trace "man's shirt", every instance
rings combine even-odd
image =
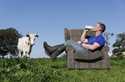
[[[104,46],[106,41],[105,40],[104,36],[101,34],[97,36],[88,36],[87,38],[88,40],[88,44],[94,44],[95,42],[99,44],[101,48],[102,47]]]

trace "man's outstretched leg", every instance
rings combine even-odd
[[[51,46],[46,43],[48,42],[44,42],[44,48],[47,53],[47,55],[54,59],[58,57],[56,56],[58,56],[67,49],[66,48],[66,47],[70,47],[74,49],[72,50],[74,50],[76,54],[82,54],[86,52],[86,49],[83,48],[82,45],[81,45],[78,43],[71,40],[67,40],[64,44],[57,45],[55,46]]]
[[[53,46],[48,45],[47,42],[44,42],[43,45],[46,52],[49,57],[54,58],[54,59],[64,51],[65,51],[65,47],[66,48],[64,44],[61,44]]]

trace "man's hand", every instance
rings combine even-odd
[[[78,45],[79,44],[83,43],[81,41],[77,41]]]
[[[85,41],[77,41],[78,44],[86,43],[87,44],[88,43],[88,39],[83,40]]]
[[[84,30],[84,31],[81,36],[81,41],[83,41],[87,38],[85,38],[88,31],[89,30]]]
[[[96,41],[95,43],[91,45],[92,44],[88,44],[82,43],[82,45],[83,47],[91,50],[94,50],[100,47],[100,46]]]

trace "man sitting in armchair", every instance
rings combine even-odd
[[[85,29],[81,36],[81,41],[75,42],[71,40],[67,40],[64,44],[61,44],[53,46],[48,45],[47,42],[44,42],[43,45],[48,56],[52,57],[50,58],[55,58],[59,55],[64,51],[66,50],[66,47],[70,47],[74,49],[76,54],[80,54],[84,55],[87,51],[88,50],[94,51],[99,49],[103,47],[104,46],[106,41],[105,40],[104,35],[103,37],[103,32],[104,32],[106,28],[105,24],[104,24],[100,22],[98,22],[94,28],[91,28],[92,31],[95,31],[95,35],[86,36],[86,34],[88,30],[89,29]]]

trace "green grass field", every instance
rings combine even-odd
[[[0,82],[125,82],[125,59],[111,59],[111,64],[112,68],[109,70],[70,70],[66,68],[66,60],[64,59],[58,59],[54,61],[53,61],[49,59],[0,59]]]

